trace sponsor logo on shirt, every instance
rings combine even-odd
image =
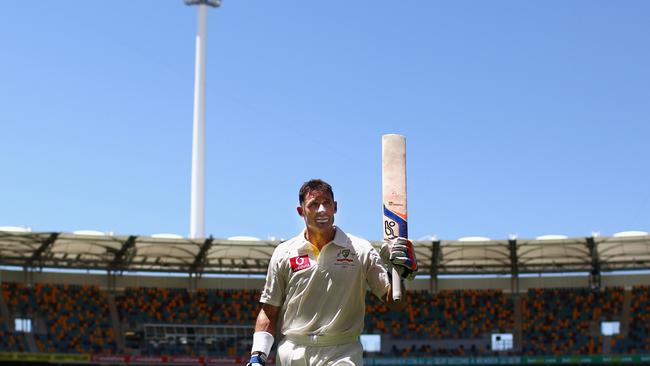
[[[291,268],[294,273],[311,267],[311,263],[308,255],[302,255],[300,256],[290,258],[290,262]]]
[[[348,249],[343,249],[337,254],[337,258],[336,261],[339,262],[353,262],[353,259],[348,257],[350,256],[350,250]]]

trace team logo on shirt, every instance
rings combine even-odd
[[[290,258],[290,262],[291,268],[294,273],[311,267],[311,263],[308,255],[302,255],[300,256]]]
[[[350,256],[350,250],[348,249],[343,249],[337,254],[337,257],[336,261],[339,262],[353,262],[353,259],[348,257]]]

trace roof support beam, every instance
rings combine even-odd
[[[601,286],[601,266],[597,248],[597,244],[594,237],[592,236],[586,238],[586,244],[590,254],[591,262],[591,267],[589,279],[590,288],[593,290],[600,290]]]
[[[122,244],[121,248],[115,253],[114,257],[109,266],[109,271],[122,271],[127,268],[133,258],[132,254],[135,249],[135,245],[137,236],[129,236],[126,241]]]
[[[438,293],[438,281],[439,265],[442,259],[441,244],[439,240],[435,240],[437,241],[432,241],[431,254],[430,280],[430,286],[429,291],[433,293]]]
[[[517,240],[513,238],[508,240],[509,251],[510,255],[510,261],[511,283],[511,293],[519,293],[519,270],[518,265],[517,244]]]
[[[196,256],[193,263],[191,264],[189,272],[192,277],[193,274],[199,277],[203,270],[207,259],[207,255],[214,242],[214,238],[211,236],[205,240],[201,247],[200,251]]]
[[[32,267],[35,262],[39,262],[43,259],[43,254],[49,250],[58,238],[59,233],[53,233],[44,240],[41,244],[32,254],[32,255],[26,262],[25,268]]]

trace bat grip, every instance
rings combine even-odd
[[[401,279],[401,278],[398,272],[395,268],[392,268],[392,295],[393,301],[400,301],[402,296]]]

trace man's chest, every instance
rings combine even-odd
[[[322,251],[318,253],[308,249],[297,250],[291,253],[288,262],[288,279],[289,285],[299,285],[303,286],[307,284],[314,286],[329,284],[333,281],[342,285],[348,283],[360,275],[362,267],[361,258],[355,249],[351,247],[343,247],[330,244],[324,247]],[[322,281],[326,281],[326,283],[319,283]]]

